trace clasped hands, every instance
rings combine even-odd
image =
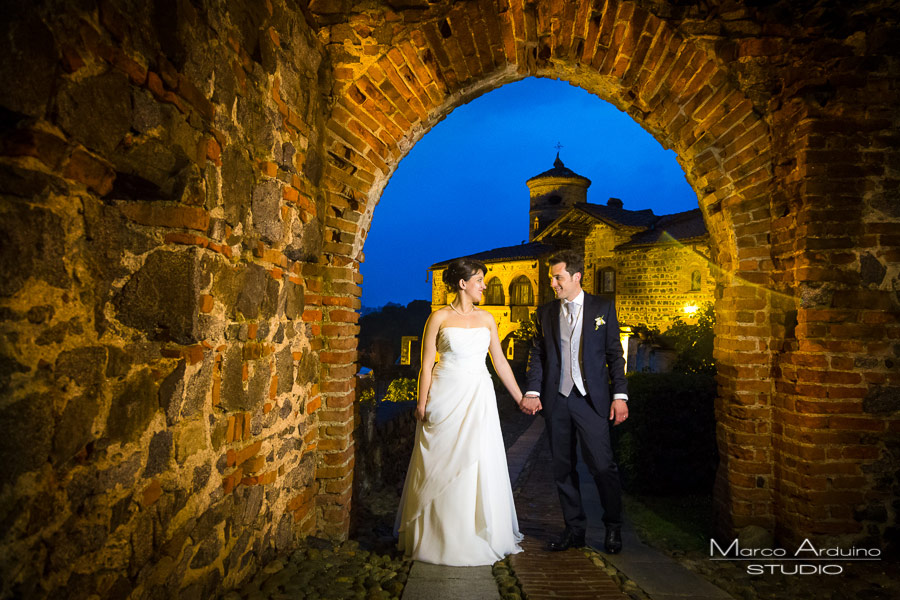
[[[532,394],[525,394],[519,403],[520,410],[526,414],[534,415],[542,409],[542,407],[539,396]]]

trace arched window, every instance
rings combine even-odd
[[[533,221],[533,225],[532,226],[534,231],[537,231],[539,227],[539,221],[538,217],[535,217]]]
[[[502,283],[498,277],[494,277],[488,282],[485,294],[485,305],[504,305],[504,292]]]
[[[522,275],[515,279],[511,285],[510,294],[511,300],[510,304],[513,306],[519,306],[532,305],[534,301],[533,289],[530,281],[526,276]]]
[[[614,296],[616,292],[616,274],[615,269],[611,267],[608,267],[597,270],[597,276],[596,287],[598,295],[610,296]]]
[[[694,270],[691,275],[691,284],[690,291],[700,291],[702,281],[701,274],[699,270]]]

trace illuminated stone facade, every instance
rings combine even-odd
[[[620,199],[612,198],[603,206],[585,202],[590,180],[567,169],[557,155],[553,169],[528,180],[531,196],[530,214],[532,242],[469,255],[486,263],[489,270],[485,280],[488,286],[482,306],[494,314],[505,348],[510,342],[509,335],[541,304],[554,298],[549,286],[547,259],[557,248],[575,248],[585,254],[583,286],[586,291],[615,300],[621,327],[648,326],[666,330],[677,316],[689,321],[698,309],[714,301],[715,280],[709,258],[709,238],[699,209],[673,215],[656,216],[648,209],[637,211],[627,210]],[[436,310],[447,303],[449,297],[440,279],[447,261],[432,266],[433,278],[432,307]],[[526,280],[533,293],[521,293]]]

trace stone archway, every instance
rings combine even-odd
[[[696,193],[711,235],[714,260],[721,273],[717,302],[716,355],[719,366],[718,437],[721,465],[716,487],[717,531],[725,536],[746,525],[760,525],[788,540],[813,535],[861,535],[863,526],[836,507],[848,499],[865,511],[865,496],[840,491],[849,479],[836,483],[829,468],[812,469],[799,465],[838,423],[838,417],[806,417],[803,413],[862,412],[860,401],[867,394],[861,374],[833,376],[817,369],[800,374],[792,369],[806,361],[826,368],[828,356],[806,354],[794,319],[834,318],[805,310],[798,296],[808,280],[828,276],[828,266],[797,270],[797,256],[806,254],[801,231],[783,226],[812,218],[806,192],[797,186],[815,177],[815,166],[804,161],[835,161],[813,148],[819,117],[806,96],[799,98],[771,83],[784,72],[760,67],[788,51],[783,42],[742,34],[740,27],[768,16],[742,7],[734,17],[739,26],[710,11],[698,30],[695,14],[648,2],[538,3],[514,1],[415,6],[408,10],[374,9],[343,18],[321,12],[317,16],[340,21],[320,29],[334,60],[333,106],[326,143],[329,159],[324,176],[330,206],[339,207],[327,230],[352,262],[359,261],[374,207],[390,175],[412,144],[455,107],[497,86],[531,75],[562,79],[604,98],[629,114],[666,147],[674,149]],[[865,437],[848,432],[849,453],[882,454],[865,450]],[[858,399],[851,405],[816,404],[834,394]],[[847,427],[868,427],[872,420],[862,414],[847,417]],[[792,123],[803,123],[803,132],[793,138],[788,135]],[[804,386],[788,373],[824,385]],[[358,205],[348,221],[347,203]],[[832,390],[828,383],[857,385]],[[834,473],[843,473],[847,465],[836,464]],[[858,465],[846,470],[861,476]],[[875,368],[883,372],[889,359]]]
[[[512,5],[505,13],[485,11],[483,5],[456,6],[443,15],[396,32],[389,48],[367,61],[336,66],[335,103],[329,128],[328,152],[343,159],[327,165],[324,176],[342,184],[331,195],[359,199],[365,210],[353,237],[351,254],[361,251],[374,207],[390,174],[414,142],[455,107],[481,93],[528,75],[560,78],[580,86],[625,110],[666,146],[674,148],[699,198],[710,232],[716,260],[723,270],[737,275],[724,289],[716,307],[722,323],[737,323],[732,315],[753,305],[750,335],[737,326],[719,327],[719,349],[738,338],[770,339],[772,332],[759,330],[755,322],[771,322],[772,304],[751,284],[770,284],[768,269],[751,260],[737,270],[742,246],[752,246],[762,257],[770,254],[768,246],[742,234],[741,226],[768,226],[773,174],[770,128],[713,54],[650,13],[630,3],[612,3],[594,10],[586,6],[554,17],[550,5]],[[718,495],[727,508],[722,517],[738,516],[735,526],[754,524],[772,528],[773,489],[720,483]],[[743,396],[743,380],[770,380],[773,356],[763,353],[718,352],[723,395]],[[733,455],[728,434],[742,427],[734,417],[719,408],[723,475],[741,468],[742,457]],[[771,385],[767,396],[743,403],[754,421],[771,422]],[[770,438],[764,434],[754,444],[742,443],[742,451],[750,447],[768,466],[774,463]],[[748,376],[737,372],[751,363],[761,369]]]

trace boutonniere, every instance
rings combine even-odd
[[[601,325],[605,325],[606,323],[603,317],[602,316],[598,316],[595,320],[595,331],[597,331]]]

